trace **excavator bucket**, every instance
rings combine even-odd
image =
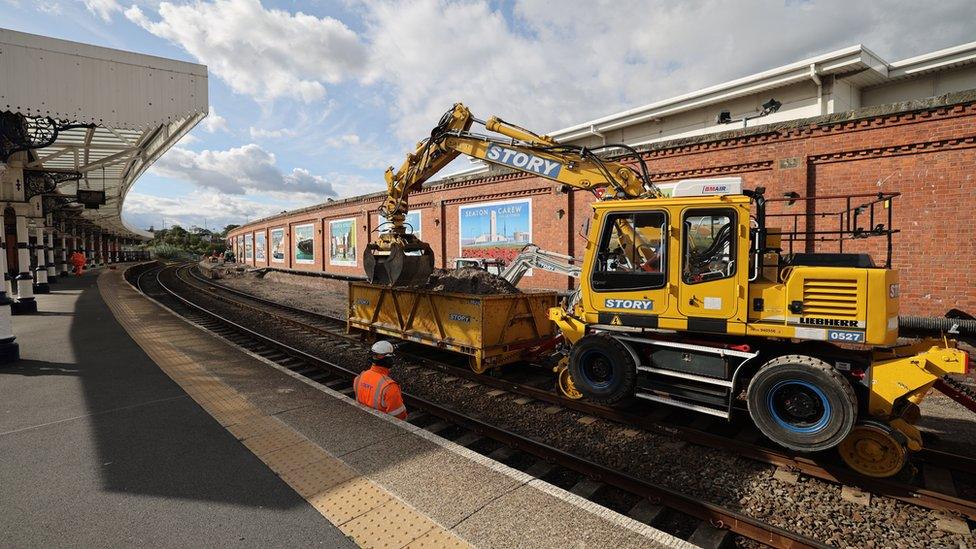
[[[391,286],[419,286],[426,282],[433,271],[434,265],[434,253],[428,244],[418,241],[404,244],[392,244],[389,250],[384,250],[375,243],[370,243],[365,249],[363,262],[367,278],[370,283]]]

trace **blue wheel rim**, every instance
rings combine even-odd
[[[820,388],[813,384],[802,380],[784,380],[775,384],[766,394],[766,405],[774,421],[782,428],[795,433],[809,434],[818,432],[826,427],[832,417],[832,410],[826,395]],[[791,415],[789,411],[783,408],[782,402],[787,392],[797,398],[802,398],[810,400],[815,404],[819,403],[821,411],[816,421],[801,421]]]
[[[610,360],[605,354],[596,350],[588,350],[581,354],[579,358],[580,364],[579,371],[585,383],[590,387],[596,389],[603,389],[607,388],[612,384],[613,378],[613,372],[611,367],[606,376],[598,376],[593,367],[593,362],[600,360],[606,360],[608,367],[610,364]]]

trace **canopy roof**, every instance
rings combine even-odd
[[[106,204],[97,209],[85,210],[79,215],[109,232],[121,235],[148,237],[148,233],[125,225],[120,215],[125,198],[138,177],[158,158],[208,114],[207,69],[201,65],[0,29],[0,112],[7,111],[25,116],[28,132],[39,146],[30,150],[24,169],[82,174],[82,180],[57,183],[57,193],[75,196],[77,189],[106,190]]]

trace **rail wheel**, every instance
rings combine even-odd
[[[473,356],[469,358],[469,367],[473,372],[478,374],[482,374],[487,371],[491,367],[487,363]]]
[[[591,334],[583,337],[572,346],[569,362],[569,370],[576,389],[588,398],[598,403],[609,405],[618,404],[633,397],[637,381],[637,367],[632,356],[621,342],[606,334]]]
[[[557,374],[556,387],[559,393],[565,398],[572,400],[582,399],[583,395],[576,387],[570,374],[568,366],[569,357],[564,357],[553,370]]]
[[[851,432],[838,446],[838,450],[842,458],[849,467],[857,472],[866,476],[882,478],[893,476],[903,469],[908,459],[908,451],[905,444],[905,437],[900,432],[881,422],[875,421],[865,421],[855,426]]]
[[[812,357],[800,355],[786,355],[769,360],[751,380],[747,391],[749,413],[759,430],[771,440],[784,447],[803,452],[821,451],[837,446],[852,430],[857,420],[857,400],[850,383],[827,363]]]

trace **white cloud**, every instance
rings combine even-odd
[[[976,3],[966,0],[931,3],[923,11],[911,0],[880,3],[834,0],[772,3],[756,0],[733,2],[649,2],[641,0],[580,0],[559,2],[558,9],[548,0],[523,0],[515,3],[512,16],[506,17],[492,2],[421,0],[417,2],[373,2],[365,5],[368,34],[371,38],[371,75],[392,87],[395,133],[407,143],[417,139],[456,101],[464,101],[481,118],[493,113],[539,131],[547,131],[687,92],[859,42],[892,60],[972,40],[976,26]]]
[[[321,199],[328,196],[336,196],[336,191],[330,181],[303,168],[295,168],[289,173],[284,173],[277,167],[275,155],[253,143],[226,150],[207,150],[196,152],[180,147],[175,147],[162,156],[151,168],[156,174],[189,182],[203,188],[215,190],[228,194],[268,193],[287,198]]]
[[[186,228],[193,226],[206,226],[211,229],[220,229],[229,224],[241,224],[247,221],[279,213],[283,209],[281,206],[268,204],[238,196],[226,196],[210,191],[194,191],[187,196],[175,198],[155,196],[132,191],[127,197],[123,209],[123,217],[137,228],[145,229],[151,226],[158,229],[165,225],[179,224]]]
[[[214,133],[218,131],[229,131],[226,119],[218,114],[212,105],[209,105],[208,114],[199,125],[209,133]]]
[[[253,126],[249,128],[249,133],[252,139],[279,139],[285,137],[293,137],[297,135],[297,131],[292,129],[283,128],[270,130],[269,129],[257,128]]]
[[[118,0],[84,0],[84,4],[88,11],[97,16],[107,23],[112,21],[112,17],[115,12],[122,11],[122,8]]]
[[[61,5],[57,2],[43,1],[38,1],[35,5],[38,11],[50,15],[59,15],[62,13],[62,9]]]
[[[343,198],[378,192],[386,190],[386,185],[382,175],[372,178],[356,175],[337,173],[332,173],[327,175],[328,180],[332,182],[334,188],[338,196]]]
[[[337,19],[264,8],[259,0],[217,0],[181,5],[163,2],[158,7],[159,21],[153,21],[135,4],[124,12],[127,18],[155,35],[166,39],[180,46],[209,67],[210,71],[222,79],[236,92],[250,95],[260,100],[270,100],[285,97],[311,102],[324,98],[327,84],[335,84],[349,77],[361,74],[366,66],[366,49],[354,32]]]
[[[354,146],[360,144],[360,137],[356,134],[344,134],[339,136],[326,139],[326,144],[331,147],[337,147]]]

